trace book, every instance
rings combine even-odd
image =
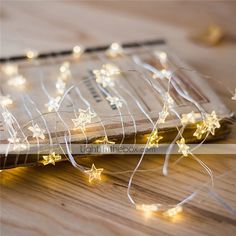
[[[178,127],[182,126],[180,118],[181,116],[194,112],[194,123],[185,125],[184,136],[187,142],[200,142],[204,137],[198,139],[193,135],[197,123],[202,121],[201,110],[207,113],[216,112],[221,121],[221,127],[217,129],[215,135],[209,135],[208,139],[224,138],[230,131],[227,120],[234,115],[223,103],[204,78],[197,73],[188,65],[182,61],[169,49],[164,40],[155,40],[153,41],[123,44],[123,54],[116,57],[106,56],[110,45],[85,49],[83,54],[79,59],[73,56],[73,50],[68,50],[60,52],[39,54],[36,59],[30,60],[23,56],[18,56],[6,59],[1,58],[1,90],[2,96],[8,95],[13,101],[9,108],[1,107],[0,124],[0,168],[4,169],[20,166],[33,166],[42,164],[43,154],[60,150],[60,146],[66,142],[86,144],[102,140],[106,137],[112,142],[118,143],[123,142],[130,143],[134,142],[134,135],[137,143],[145,143],[147,135],[152,132],[154,123],[160,118],[160,113],[163,109],[163,97],[169,96],[173,105],[172,109],[180,116],[178,117],[174,113],[170,113],[164,122],[158,122],[158,131],[163,138],[160,142],[169,143],[176,137]],[[4,74],[4,68],[10,63],[18,67],[17,75],[25,79],[23,85],[15,86],[16,80],[12,84],[8,82],[13,80]],[[11,143],[12,133],[3,114],[9,113],[12,120],[11,126],[16,134],[17,143]],[[84,127],[77,128],[80,113],[89,114],[89,120]],[[105,70],[107,65],[112,72],[112,80],[100,78],[98,74]],[[41,127],[42,137],[36,138],[33,132],[37,127]],[[168,77],[172,77],[172,83],[169,82]],[[68,160],[65,155],[61,160]],[[63,72],[66,77],[61,79]]]

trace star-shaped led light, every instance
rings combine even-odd
[[[1,68],[4,74],[8,76],[13,76],[17,74],[18,74],[18,66],[16,64],[12,64],[8,63],[4,65],[1,67]]]
[[[183,138],[179,139],[181,140],[176,141],[177,144],[179,148],[178,152],[183,154],[183,156],[188,156],[189,152],[190,154],[190,149],[189,151],[190,147],[189,146],[185,144],[185,139]]]
[[[212,111],[212,113],[210,114],[206,114],[206,117],[204,121],[206,128],[206,130],[212,134],[213,135],[215,134],[215,130],[216,128],[220,128],[220,122],[219,124],[220,119],[217,116],[215,112],[216,111]]]
[[[11,96],[9,95],[5,96],[0,96],[0,104],[3,108],[8,106],[12,104],[13,104],[13,100],[9,97]]]
[[[149,140],[148,147],[150,148],[156,146],[154,147],[159,147],[159,142],[162,138],[163,140],[163,137],[158,135],[158,131],[157,129],[151,133]]]
[[[43,165],[51,164],[55,165],[55,162],[59,161],[60,159],[61,161],[61,155],[57,154],[54,153],[56,152],[53,152],[48,155],[43,156],[43,162],[42,160]]]
[[[236,100],[236,90],[235,88],[235,92],[231,99],[234,100]]]
[[[59,104],[61,97],[59,96],[55,98],[51,98],[47,104],[44,105],[48,108],[48,110],[49,112],[56,111],[59,109]]]
[[[119,97],[113,96],[115,97],[108,96],[107,99],[110,103],[111,106],[115,105],[117,109],[118,108],[121,108],[123,104],[122,98],[121,100]]]
[[[27,128],[33,133],[33,137],[42,139],[44,140],[45,138],[45,134],[44,136],[45,130],[40,128],[38,125],[38,124],[33,125],[35,126],[31,126]]]
[[[114,80],[113,82],[111,77],[106,75],[105,71],[103,70],[97,71],[99,70],[94,70],[93,72],[96,77],[96,82],[100,84],[105,88],[106,87],[113,87],[114,85]]]
[[[65,90],[66,86],[66,83],[59,77],[57,80],[56,84],[56,88],[59,94],[63,94]]]
[[[197,124],[197,128],[193,135],[194,136],[198,139],[201,139],[203,134],[207,133],[206,132],[206,128],[204,122],[199,123],[201,124]]]
[[[84,130],[85,129],[85,125],[91,123],[92,118],[96,117],[96,113],[92,112],[91,112],[90,108],[85,109],[87,110],[79,109],[79,114],[78,118],[72,119],[73,124],[74,122],[74,127],[75,129],[80,128]]]
[[[9,79],[8,82],[7,82],[9,86],[19,87],[23,86],[26,82],[26,80],[23,76],[18,74],[19,75],[16,75]]]
[[[92,166],[90,170],[86,170],[84,171],[88,176],[89,174],[89,181],[90,183],[95,180],[101,180],[101,174],[103,170],[103,168],[99,168],[97,169],[93,163]]]
[[[183,210],[182,206],[178,205],[174,207],[169,209],[168,210],[164,212],[164,216],[171,217],[173,217],[182,212]]]
[[[124,54],[124,50],[120,44],[115,42],[113,43],[112,43],[108,49],[107,48],[106,54],[108,57],[113,58],[120,56],[123,56]]]
[[[144,212],[145,216],[147,216],[147,217],[151,215],[153,212],[157,212],[159,209],[160,208],[158,204],[136,204],[136,209]]]
[[[109,87],[115,86],[114,85],[114,81],[112,80],[112,76],[120,74],[120,70],[116,65],[110,64],[104,64],[100,70],[93,70],[93,74],[94,74],[96,78],[96,82],[100,84],[104,87],[110,86]]]
[[[196,122],[196,118],[195,120],[196,116],[196,115],[193,111],[187,114],[182,114],[181,123],[184,125],[189,123],[193,123],[192,124]]]

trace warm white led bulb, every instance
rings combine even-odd
[[[28,50],[26,53],[26,57],[29,59],[33,59],[37,57],[39,53],[35,50]]]
[[[136,208],[137,210],[141,210],[145,212],[153,212],[158,211],[159,208],[157,204],[136,204]]]
[[[94,164],[92,164],[92,166],[90,170],[86,170],[83,172],[89,176],[89,181],[90,183],[94,181],[95,180],[101,180],[101,173],[103,172],[103,168],[96,168]]]
[[[107,48],[106,54],[108,57],[113,58],[120,56],[123,56],[124,54],[124,50],[120,44],[115,42],[113,43],[112,43],[108,49]]]
[[[164,138],[158,134],[158,130],[156,128],[156,130],[152,132],[149,138],[148,147],[149,148],[154,147],[158,148],[156,147],[159,147],[159,141]]]
[[[83,53],[84,52],[84,48],[80,45],[77,45],[73,47],[73,55],[75,58],[79,58]]]
[[[177,215],[178,214],[183,211],[183,210],[182,206],[178,205],[174,207],[169,209],[168,210],[164,212],[164,215],[168,217],[173,217]]]

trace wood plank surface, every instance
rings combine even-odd
[[[236,6],[235,2],[195,2],[175,1],[171,2],[147,1],[97,1],[1,1],[0,23],[1,43],[1,56],[13,55],[21,53],[30,48],[42,51],[47,51],[70,48],[79,43],[89,46],[109,43],[115,41],[128,41],[158,38],[165,38],[174,51],[198,71],[221,81],[233,90],[236,86],[236,42],[233,38],[236,30],[235,18]],[[130,174],[103,176],[102,182],[94,184],[89,184],[86,178],[68,163],[60,163],[55,166],[49,166],[34,168],[19,168],[0,172],[1,200],[0,217],[0,235],[5,236],[15,235],[19,236],[38,235],[169,235],[236,235],[236,217],[215,200],[215,195],[209,191],[208,185],[200,190],[196,198],[185,206],[183,213],[172,219],[168,219],[156,214],[146,217],[140,212],[132,208],[126,196],[127,184]],[[209,181],[209,177],[195,161],[190,158],[185,158],[176,166],[170,169],[169,176],[163,177],[160,169],[154,172],[142,173],[137,174],[132,191],[133,196],[139,201],[143,201],[147,203],[158,202],[173,204],[179,201],[198,188],[204,183]],[[203,155],[199,157],[213,170],[215,178],[215,193],[220,196],[231,206],[236,208],[236,160],[235,155]],[[207,47],[190,41],[191,34],[213,22],[221,25],[232,38],[216,47]],[[93,164],[110,171],[128,170],[133,169],[138,160],[138,156],[123,156],[119,155],[84,159],[80,162],[89,165]],[[146,156],[141,168],[157,168],[163,165],[163,156]],[[213,82],[209,81],[229,107],[235,111],[236,106],[225,89]],[[236,127],[227,139],[218,143],[236,143]],[[172,156],[171,163],[178,157]]]

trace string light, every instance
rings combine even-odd
[[[164,215],[168,217],[173,217],[182,212],[183,210],[182,206],[178,205],[174,207],[169,209],[168,210],[164,212]]]
[[[148,147],[150,148],[156,146],[154,147],[159,147],[159,141],[164,138],[161,136],[159,136],[158,131],[157,129],[151,133],[149,140]]]
[[[111,106],[116,106],[116,108],[121,108],[123,104],[122,98],[121,100],[119,97],[113,96],[115,97],[109,96],[105,99],[107,99],[109,101]]]
[[[104,87],[111,87],[115,86],[114,80],[116,75],[122,74],[120,68],[113,64],[104,64],[101,69],[92,71],[96,78],[96,82],[100,84]],[[197,128],[193,135],[200,139],[202,135],[208,132],[214,135],[216,128],[220,128],[220,120],[216,115],[215,110],[210,114],[204,113],[204,120],[197,124]],[[173,75],[171,71],[167,67],[168,58],[166,52],[159,51],[155,51],[154,54],[158,59],[162,65],[164,69],[158,70],[154,73],[150,70],[154,79],[167,79],[170,81],[162,81],[164,82],[170,82]],[[12,137],[8,138],[9,143],[14,145],[12,150],[23,150],[27,147],[16,135],[13,131],[13,125],[16,121],[11,113],[4,109],[3,118],[6,124],[11,128],[9,133]],[[18,69],[17,65],[11,64],[7,64],[1,68],[5,74],[10,77],[7,84],[16,87],[23,85],[26,81],[24,77],[18,73]],[[174,110],[173,108],[175,104],[174,100],[170,95],[168,86],[168,92],[161,91],[161,95],[164,101],[163,106],[158,118],[157,125],[166,122],[170,109]],[[65,81],[72,76],[69,62],[64,62],[60,67],[60,74],[55,84],[58,94],[64,94],[66,87]],[[93,118],[97,116],[95,112],[91,112],[90,107],[86,110],[79,109],[79,115],[74,119],[72,119],[75,129],[80,128],[85,130],[86,125],[91,123]],[[141,210],[147,214],[158,211],[163,211],[162,204],[136,204],[136,209]],[[115,58],[124,55],[124,50],[121,45],[117,43],[113,43],[106,52],[106,55],[111,58]],[[103,168],[97,169],[93,163],[91,169],[82,171],[88,175],[90,183],[96,180],[101,180],[101,173],[103,172]],[[181,121],[182,125],[196,123],[196,118],[202,116],[198,112],[196,115],[193,111],[182,115]],[[157,127],[150,135],[147,147],[158,147],[160,141],[163,137],[159,136]],[[43,156],[42,162],[44,165],[51,164],[55,165],[56,162],[62,159],[61,155],[56,154],[52,152],[48,155]],[[35,138],[45,139],[45,130],[39,128],[38,123],[27,128],[34,134],[31,135]],[[49,103],[45,104],[49,112],[59,110],[59,103],[62,99],[59,95],[58,97],[49,99]],[[176,141],[179,148],[178,152],[187,157],[190,153],[190,147],[185,143],[185,139],[183,138]],[[111,106],[115,106],[117,108],[121,108],[124,102],[126,101],[118,97],[109,95],[106,99],[109,101]],[[165,211],[164,214],[169,217],[173,217],[182,211],[182,206],[176,204],[176,206]],[[9,95],[5,96],[0,96],[0,105],[4,108],[13,103]],[[81,46],[77,45],[73,48],[72,56],[79,58],[82,54],[84,50]],[[95,143],[106,145],[109,144],[115,144],[115,142],[108,140],[107,134],[104,137],[96,140]],[[38,53],[34,51],[29,51],[25,54],[29,60],[37,57]],[[232,99],[236,101],[236,89]],[[182,137],[182,133],[179,131],[178,135]],[[71,160],[73,164],[73,156]]]
[[[53,152],[48,155],[43,156],[43,162],[42,160],[43,165],[46,165],[51,164],[55,165],[55,162],[60,161],[62,159],[61,155],[57,154],[54,153],[56,152]]]
[[[231,99],[234,100],[236,100],[236,89],[235,87],[235,92]]]
[[[35,50],[28,50],[26,53],[26,57],[29,59],[33,59],[37,57],[38,57],[38,52]]]
[[[85,110],[79,109],[79,114],[78,118],[74,119],[72,119],[72,121],[74,124],[74,128],[76,129],[80,128],[84,130],[85,130],[85,125],[91,123],[92,118],[96,117],[97,116],[96,113],[92,112],[91,112],[90,108],[88,108]]]
[[[101,173],[103,172],[103,168],[99,168],[97,169],[93,163],[92,166],[90,170],[85,170],[84,173],[88,175],[89,175],[89,181],[90,183],[96,180],[101,180]]]
[[[15,64],[8,63],[4,65],[1,67],[1,68],[4,74],[10,77],[18,74],[18,66]]]
[[[9,79],[7,82],[9,86],[19,87],[23,86],[26,82],[26,80],[23,76],[18,74],[19,75],[16,75]]]
[[[41,129],[38,125],[38,124],[33,125],[35,126],[31,126],[27,128],[33,133],[33,137],[42,139],[43,141],[45,138],[45,134],[44,136],[45,130]]]
[[[119,56],[123,56],[124,54],[124,50],[120,44],[115,42],[113,43],[112,43],[108,49],[106,51],[106,55],[111,58],[115,58]]]
[[[176,141],[177,144],[179,148],[178,152],[183,154],[183,156],[188,156],[188,155],[190,152],[190,148],[189,146],[185,144],[185,139],[183,138],[179,139],[181,140]]]
[[[11,96],[9,95],[5,96],[0,96],[0,105],[4,108],[8,106],[13,104],[13,100],[9,97]]]
[[[61,98],[62,97],[58,96],[55,98],[50,98],[49,102],[46,104],[45,105],[48,109],[49,112],[56,111],[59,109],[59,102]]]
[[[76,58],[80,58],[84,51],[84,49],[81,45],[77,45],[73,47],[73,56]]]

